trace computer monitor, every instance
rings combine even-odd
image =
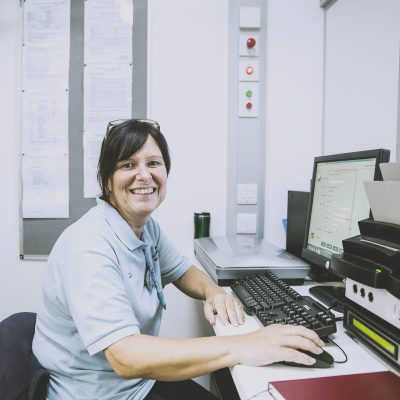
[[[369,217],[370,213],[369,203],[364,188],[363,181],[382,180],[378,163],[389,161],[390,154],[389,150],[379,149],[315,157],[314,164],[304,242],[302,253],[302,257],[311,264],[310,277],[317,281],[341,281],[343,277],[339,277],[329,270],[332,254],[339,254],[343,252],[342,241],[347,238],[359,235],[358,221]],[[344,286],[340,285],[316,286],[311,288],[310,293],[327,305],[341,312],[344,295]]]

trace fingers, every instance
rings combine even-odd
[[[216,320],[213,308],[211,304],[207,302],[205,302],[204,305],[204,311],[206,319],[208,320],[211,326],[214,326],[216,321]]]
[[[320,347],[324,347],[326,345],[325,344],[314,331],[309,329],[302,326],[292,325],[288,325],[289,331],[288,329],[288,334],[296,335],[307,339],[313,342],[316,346]]]
[[[302,326],[290,325],[281,325],[279,329],[281,330],[281,345],[295,349],[301,349],[305,350],[310,351],[316,354],[320,354],[325,344],[318,336],[315,332]]]
[[[245,319],[244,311],[242,305],[238,299],[231,295],[225,294],[218,294],[210,301],[206,301],[204,308],[205,316],[212,326],[215,324],[215,314],[217,314],[221,321],[225,326],[230,323],[235,326],[237,326],[244,323]]]
[[[279,361],[283,361],[299,363],[307,365],[313,365],[316,361],[316,359],[309,356],[299,351],[293,349],[287,348],[283,348],[280,352],[280,360],[276,360]]]
[[[218,295],[220,296],[215,296],[214,301],[214,305],[216,314],[218,315],[222,323],[226,326],[228,325],[230,321],[235,325],[235,322],[231,320],[228,316],[227,307],[225,300],[225,295]],[[237,324],[237,319],[236,321],[236,326]]]
[[[239,324],[243,324],[245,320],[245,316],[242,304],[240,302],[237,298],[231,295],[225,297],[225,305],[227,312],[229,320],[234,326],[238,326]]]

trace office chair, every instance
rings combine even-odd
[[[45,400],[49,378],[49,373],[40,364],[32,352],[32,342],[35,328],[36,318],[36,314],[28,312],[21,312],[12,315],[0,322],[0,396],[2,400]]]

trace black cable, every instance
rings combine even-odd
[[[328,341],[339,348],[341,350],[344,355],[345,359],[342,361],[340,361],[334,360],[334,362],[339,364],[346,363],[348,361],[348,357],[346,353],[338,344],[328,337]]]
[[[336,300],[334,300],[332,304],[331,304],[329,308],[327,308],[327,312],[330,312],[332,308],[337,307],[335,306],[340,306],[340,303]],[[343,321],[343,316],[339,317],[336,317],[335,315],[335,322]],[[335,311],[340,313],[343,314],[342,312],[338,311],[335,310]]]

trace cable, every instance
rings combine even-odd
[[[332,308],[337,307],[335,306],[340,306],[340,303],[336,300],[334,300],[332,304],[331,304],[329,308],[327,308],[327,312],[330,312]],[[343,316],[340,317],[336,317],[335,315],[335,322],[343,321]],[[342,313],[343,315],[343,312],[339,312]]]
[[[266,390],[263,390],[253,395],[246,400],[251,400],[257,398],[257,397],[266,393],[269,393],[269,389],[264,389]]]
[[[342,364],[347,362],[348,361],[348,357],[346,353],[337,343],[332,340],[333,339],[328,338],[328,341],[337,347],[341,350],[345,358],[343,361],[340,361],[334,360],[335,363]]]

